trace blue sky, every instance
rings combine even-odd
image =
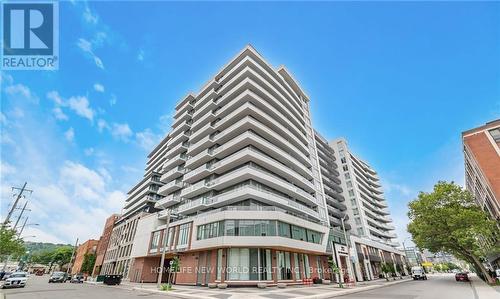
[[[379,170],[401,242],[406,236],[406,204],[421,190],[428,191],[437,180],[453,180],[463,185],[463,166],[460,132],[500,117],[500,3],[387,3],[334,2],[308,3],[267,3],[63,2],[60,6],[60,70],[52,72],[20,71],[2,72],[1,93],[1,204],[3,217],[12,198],[11,186],[19,186],[26,180],[35,192],[30,197],[30,221],[41,225],[27,228],[26,235],[36,235],[35,241],[74,242],[74,238],[99,238],[106,215],[121,210],[126,193],[142,175],[147,153],[168,130],[175,103],[190,91],[196,91],[249,42],[274,66],[285,64],[310,96],[314,126],[327,138],[346,137],[353,151]]]

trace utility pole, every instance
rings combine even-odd
[[[167,216],[167,221],[163,242],[162,248],[162,252],[160,264],[160,272],[158,277],[157,286],[159,290],[161,287],[162,277],[165,259],[166,252],[168,240],[169,228],[171,215],[171,211],[172,210],[168,209]]]
[[[26,208],[28,201],[26,201],[21,211],[21,213],[20,213],[14,226],[14,230],[15,230]]]
[[[71,266],[72,268],[73,262],[73,257],[75,253],[78,242],[79,239],[77,237],[75,244],[75,245],[72,252],[71,258],[69,263],[70,266],[68,266],[66,273],[68,274],[70,269],[70,267]]]
[[[24,191],[26,191],[31,193],[34,191],[26,189],[27,182],[25,182],[22,188],[12,187],[12,190],[20,190],[20,191],[15,200],[13,205],[5,219],[3,224],[2,227],[6,227],[8,224],[13,212],[16,208],[19,201]]]
[[[18,237],[20,237],[26,225],[28,218],[29,217],[26,217],[24,222],[21,228],[21,229],[18,234]]]

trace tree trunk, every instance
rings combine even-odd
[[[492,284],[495,282],[489,274],[488,272],[480,260],[474,254],[470,254],[470,256],[472,259],[474,263],[482,273],[487,281],[488,283]]]

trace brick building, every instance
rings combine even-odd
[[[85,242],[79,246],[78,247],[76,251],[76,254],[73,265],[71,269],[71,274],[77,274],[82,272],[82,267],[84,260],[86,254],[95,254],[97,249],[97,246],[99,241],[98,240],[90,239]]]
[[[92,276],[99,275],[104,261],[104,258],[115,222],[118,220],[119,216],[118,214],[114,214],[109,217],[106,220],[102,235],[99,240],[96,251],[96,261],[93,269]]]

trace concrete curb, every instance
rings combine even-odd
[[[299,297],[296,298],[299,299],[318,299],[335,297],[362,292],[366,291],[385,287],[405,282],[412,281],[411,279],[406,279],[402,280],[390,282],[385,283],[381,285],[373,285],[357,288],[352,289],[348,289],[340,291],[328,292],[317,295],[311,295]]]
[[[214,299],[214,297],[209,297],[197,295],[187,294],[177,293],[176,294],[175,289],[172,291],[164,291],[152,289],[148,289],[137,287],[133,287],[132,290],[140,291],[144,291],[148,292],[161,294],[166,295],[170,295],[175,297],[179,297],[191,299],[193,298],[206,299]]]
[[[474,293],[476,299],[494,299],[499,298],[500,294],[499,292],[498,292],[492,287],[487,284],[478,277],[475,275],[471,275],[470,280]]]
[[[328,298],[346,295],[380,288],[397,284],[405,282],[412,281],[411,279],[405,279],[397,281],[389,282],[379,285],[372,285],[351,289],[347,289],[339,291],[327,292],[317,295],[310,295],[306,296],[296,297],[298,299],[317,299]],[[177,293],[175,290],[171,291],[164,291],[153,289],[143,288],[137,287],[133,287],[132,290],[149,292],[154,293],[175,296],[183,298],[192,299],[194,298],[199,299],[214,299],[214,297],[205,296],[190,294]]]

